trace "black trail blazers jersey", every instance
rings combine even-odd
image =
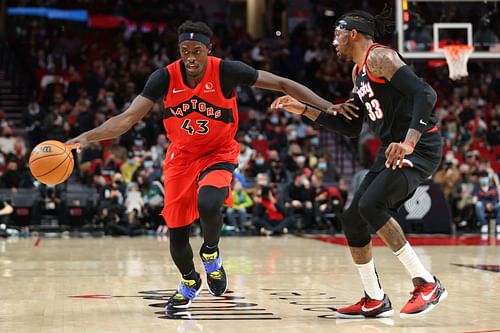
[[[392,142],[403,142],[409,129],[412,117],[413,103],[412,97],[405,95],[384,78],[377,78],[370,73],[366,65],[366,60],[369,54],[374,48],[381,47],[387,47],[379,44],[372,44],[366,53],[364,62],[360,68],[356,68],[355,78],[355,82],[357,89],[357,94],[362,102],[366,110],[365,115],[365,121],[369,126],[371,130],[379,136],[382,142],[382,146],[378,154],[374,168],[379,168],[384,167],[385,161],[385,149]],[[435,170],[436,159],[440,160],[441,154],[441,139],[438,131],[435,126],[436,122],[435,117],[432,115],[425,126],[425,130],[412,155],[414,160],[422,158],[421,163],[412,163],[416,167],[426,172],[431,173]],[[429,163],[424,162],[427,159]]]

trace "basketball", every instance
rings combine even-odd
[[[54,185],[64,182],[70,175],[74,166],[74,160],[71,152],[71,148],[63,143],[55,140],[47,140],[35,146],[31,153],[29,160],[29,168],[33,176],[40,182],[49,185]]]

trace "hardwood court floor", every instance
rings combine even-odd
[[[360,282],[345,246],[291,236],[279,238],[251,237],[247,238],[229,237],[223,239],[222,250],[226,270],[229,275],[230,291],[223,297],[212,297],[205,290],[193,304],[189,313],[164,314],[163,307],[166,298],[178,284],[180,278],[168,254],[168,241],[154,238],[42,239],[37,247],[34,239],[0,240],[0,333],[35,332],[138,332],[211,332],[215,333],[280,332],[500,332],[500,273],[494,271],[500,264],[500,247],[495,245],[473,246],[420,246],[415,249],[424,262],[441,280],[449,292],[449,297],[433,311],[425,316],[411,319],[399,319],[399,310],[409,297],[411,283],[399,262],[385,247],[374,248],[376,262],[383,286],[391,298],[396,311],[392,319],[336,320],[334,309],[358,300],[362,294]],[[201,239],[192,238],[197,266],[201,268],[197,254]]]

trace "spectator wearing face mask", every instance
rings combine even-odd
[[[289,145],[288,154],[284,159],[284,167],[287,172],[292,174],[296,172],[304,166],[306,159],[301,147],[298,144],[294,143]]]
[[[317,169],[319,170],[323,173],[325,182],[334,182],[338,181],[340,177],[339,176],[335,169],[329,165],[328,161],[327,156],[321,156],[318,158]]]
[[[479,179],[479,185],[473,192],[475,204],[476,216],[480,223],[480,230],[482,234],[487,234],[489,231],[489,227],[487,217],[488,214],[496,215],[496,227],[497,235],[500,235],[500,206],[498,192],[496,186],[492,185],[487,172],[481,172]]]
[[[161,176],[161,169],[155,166],[152,157],[148,156],[144,159],[142,166],[143,166],[143,171],[144,177],[148,179],[149,183],[156,179],[159,179]]]
[[[262,173],[268,173],[270,169],[269,163],[266,161],[262,153],[258,152],[256,155],[255,159],[252,164],[250,169],[248,171],[249,176],[254,178],[257,174]]]
[[[130,183],[134,174],[141,164],[138,162],[133,152],[129,151],[127,156],[128,156],[127,160],[120,168],[120,172],[123,176],[125,183]]]

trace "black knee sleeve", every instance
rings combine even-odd
[[[365,193],[361,198],[358,205],[359,212],[363,219],[369,223],[376,232],[392,217],[388,213],[387,198],[378,198],[370,196]]]
[[[209,218],[216,215],[220,213],[226,197],[228,189],[226,188],[218,188],[211,186],[204,186],[200,188],[198,198],[198,202],[197,204],[199,213],[201,218],[207,217]]]
[[[371,238],[368,228],[367,224],[360,215],[358,210],[356,206],[351,205],[349,208],[340,215],[340,220],[349,246],[354,247],[364,247],[370,242]]]

